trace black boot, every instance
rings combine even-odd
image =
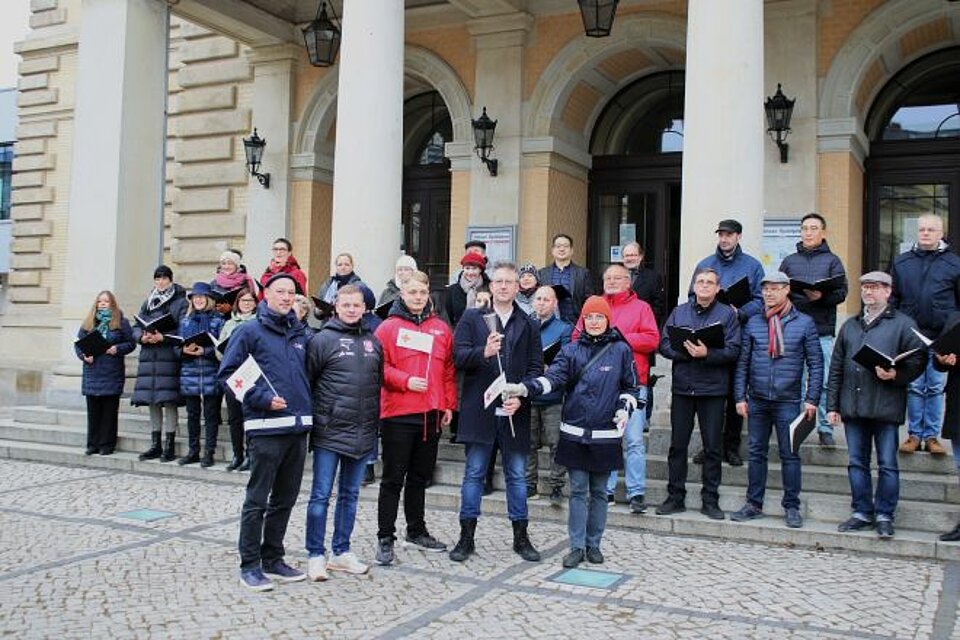
[[[955,542],[960,541],[960,521],[950,532],[942,534],[937,538],[941,541],[948,542]]]
[[[139,460],[150,460],[158,458],[162,455],[161,438],[161,431],[153,431],[151,435],[152,442],[151,447],[139,455]]]
[[[477,519],[460,519],[461,530],[460,537],[455,547],[449,554],[451,560],[457,562],[463,562],[475,551],[474,538],[477,523]]]
[[[240,465],[236,470],[242,472],[249,471],[250,467],[250,459],[249,455],[243,459]]]
[[[540,553],[534,548],[527,534],[527,530],[528,520],[517,520],[512,522],[514,535],[513,550],[525,560],[532,562],[539,562],[541,559]]]
[[[176,433],[166,433],[166,440],[162,455],[160,459],[161,462],[169,462],[175,459],[175,443]]]
[[[213,466],[214,462],[214,450],[207,448],[204,453],[200,462],[200,467],[207,468]]]
[[[226,470],[229,472],[236,470],[244,463],[244,458],[242,452],[240,453],[235,453],[229,465],[227,465]]]
[[[180,466],[196,463],[200,461],[200,424],[192,425],[188,423],[188,454],[177,461]]]

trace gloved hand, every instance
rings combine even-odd
[[[625,403],[624,407],[627,411],[632,412],[637,409],[638,403],[636,397],[631,394],[627,393],[623,393],[619,395],[619,399]]]
[[[517,397],[525,397],[529,394],[526,386],[520,383],[507,383],[504,388],[503,393],[504,398]]]
[[[617,429],[620,436],[623,436],[627,422],[629,418],[629,412],[624,409],[620,409],[616,411],[613,421]]]

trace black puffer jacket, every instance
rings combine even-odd
[[[810,282],[844,275],[842,286],[825,294],[818,300],[812,301],[803,293],[791,292],[790,297],[794,305],[799,311],[808,315],[815,321],[819,336],[834,336],[836,331],[836,307],[846,300],[848,290],[845,270],[841,261],[829,248],[828,242],[824,240],[814,249],[805,249],[802,242],[797,243],[797,252],[786,256],[778,269],[792,278]]]
[[[310,441],[311,449],[322,448],[357,459],[370,455],[376,441],[380,420],[380,403],[383,368],[383,349],[378,339],[361,324],[347,325],[335,317],[309,341],[307,356],[307,372],[311,387],[314,417]]]
[[[908,384],[925,369],[927,355],[924,346],[913,330],[917,325],[912,319],[889,306],[870,326],[864,324],[862,314],[848,319],[842,326],[836,339],[831,361],[827,390],[827,411],[839,411],[842,420],[867,419],[900,425],[905,417]],[[919,350],[898,363],[896,379],[889,381],[881,381],[875,373],[854,362],[852,358],[865,343],[892,357],[913,349]]]
[[[960,258],[942,240],[939,247],[933,250],[922,250],[916,245],[909,251],[901,254],[896,258],[890,272],[894,283],[889,303],[915,320],[921,332],[931,339],[938,337],[948,316],[955,311],[960,310]]]
[[[141,344],[143,332],[138,323],[133,329],[133,340],[141,346],[135,388],[131,399],[132,405],[150,405],[168,403],[184,404],[180,393],[180,371],[181,363],[179,346],[166,340],[156,344]],[[138,315],[148,322],[168,312],[178,322],[185,314],[188,304],[185,291],[179,284],[172,284],[176,291],[168,301],[152,312],[148,310],[147,300],[141,305]]]

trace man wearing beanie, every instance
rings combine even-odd
[[[400,297],[400,292],[403,285],[413,272],[418,270],[418,266],[416,260],[411,256],[403,254],[396,260],[394,276],[386,285],[376,302],[376,307],[392,302]],[[372,307],[367,310],[372,311]]]

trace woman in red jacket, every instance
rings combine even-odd
[[[387,318],[374,333],[383,345],[384,369],[381,402],[381,429],[383,469],[378,502],[378,543],[376,559],[380,565],[390,565],[394,558],[395,526],[401,488],[404,492],[404,508],[407,525],[406,542],[428,552],[443,552],[447,547],[428,533],[424,519],[425,488],[434,471],[441,428],[450,424],[457,403],[455,373],[452,353],[453,337],[449,326],[433,312],[429,299],[429,279],[425,273],[416,270],[405,283]]]

